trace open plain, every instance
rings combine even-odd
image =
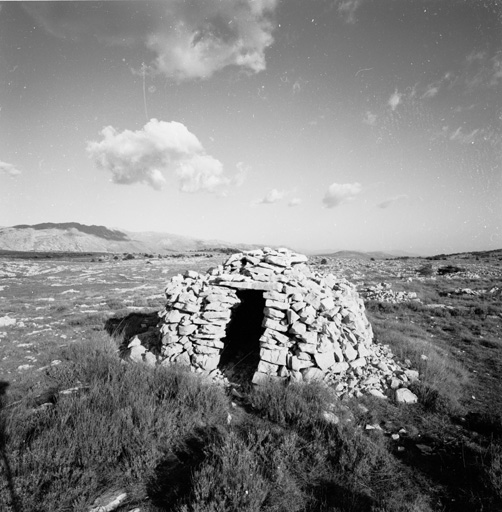
[[[2,510],[24,511],[47,510],[236,511],[281,510],[350,511],[500,511],[502,507],[502,250],[428,258],[372,259],[338,259],[328,255],[309,258],[309,264],[318,271],[343,276],[358,286],[375,333],[375,342],[388,345],[401,363],[419,372],[419,381],[409,386],[419,399],[417,404],[399,404],[392,398],[361,397],[342,400],[319,384],[256,387],[230,382],[224,387],[178,368],[153,368],[120,362],[116,348],[125,340],[104,331],[109,318],[118,326],[134,313],[147,320],[166,305],[163,290],[168,278],[191,269],[203,272],[227,259],[224,253],[202,253],[155,257],[151,255],[4,254],[0,258],[0,377],[2,383],[2,479],[0,487]],[[108,402],[95,405],[108,394]]]

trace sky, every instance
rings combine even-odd
[[[0,2],[0,226],[47,222],[77,222],[133,231],[156,231],[207,239],[289,247],[309,253],[330,250],[395,251],[424,255],[502,248],[502,2],[495,0],[134,0],[97,2]]]

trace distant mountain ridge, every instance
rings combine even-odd
[[[198,251],[213,249],[229,249],[244,250],[256,248],[256,245],[230,243],[218,240],[204,240],[168,233],[146,232],[132,232],[95,225],[86,225],[75,222],[65,223],[41,223],[33,225],[22,224],[10,227],[0,228],[0,250],[19,251],[64,252],[98,252],[123,253],[127,252],[144,253],[159,253],[163,254],[175,252]]]
[[[76,229],[80,231],[106,239],[118,241],[123,240],[128,240],[128,236],[123,232],[116,230],[112,230],[104,226],[94,225],[85,225],[75,222],[69,222],[67,223],[42,223],[31,225],[22,224],[13,226],[13,228],[23,229],[30,228],[35,230],[56,229],[60,229],[64,230],[71,229]]]

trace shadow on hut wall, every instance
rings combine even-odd
[[[250,382],[258,366],[260,358],[260,338],[264,331],[262,324],[264,317],[265,300],[262,291],[250,290],[236,291],[238,298],[242,301],[232,311],[231,319],[226,330],[226,335],[223,340],[224,346],[221,356],[219,367],[230,381],[246,383]]]

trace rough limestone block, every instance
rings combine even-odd
[[[309,291],[305,297],[305,301],[315,310],[319,309],[320,305],[320,300],[317,294],[317,293],[311,291],[310,293]]]
[[[190,291],[185,291],[187,292],[182,292],[178,297],[178,301],[182,303],[193,303],[197,302],[197,298],[194,293]]]
[[[261,360],[258,365],[257,371],[261,373],[275,375],[277,375],[278,369],[279,371],[279,366],[268,362],[267,361]]]
[[[311,305],[307,305],[300,313],[299,311],[299,315],[302,320],[308,319],[308,318],[312,317],[314,318],[316,314],[316,310]]]
[[[294,324],[299,320],[299,316],[296,312],[291,309],[290,308],[287,312],[288,323],[292,325],[293,324]]]
[[[290,374],[289,370],[284,366],[281,366],[278,373],[279,377],[284,378],[288,378]]]
[[[174,361],[178,364],[185,366],[190,366],[191,362],[190,360],[190,356],[187,351],[185,351],[175,356]]]
[[[299,350],[302,352],[309,354],[314,354],[318,351],[315,344],[305,343],[299,342],[297,345]]]
[[[290,306],[288,302],[281,302],[269,299],[267,299],[265,303],[265,306],[270,308],[274,308],[280,310],[288,310]]]
[[[266,300],[273,300],[279,302],[287,302],[287,294],[281,293],[274,291],[268,291],[263,293],[263,298]]]
[[[143,354],[146,352],[146,348],[141,345],[137,345],[132,347],[129,353],[129,358],[134,362],[143,362]]]
[[[261,337],[260,340],[260,348],[261,348],[269,350],[277,350],[278,346],[274,340],[271,340],[263,341]]]
[[[285,316],[285,312],[274,308],[269,307],[265,307],[264,310],[264,315],[274,320],[281,320],[286,317]]]
[[[296,371],[290,371],[290,381],[299,383],[303,382],[303,377],[300,371],[298,370],[294,370]]]
[[[216,302],[216,303],[235,304],[240,302],[240,300],[236,297],[223,293],[219,294],[213,293],[206,297],[206,301],[209,303]]]
[[[328,311],[333,309],[335,306],[334,299],[331,297],[325,297],[327,298],[323,298],[320,302],[321,309],[324,311]]]
[[[350,365],[346,362],[336,362],[335,364],[330,367],[330,372],[337,374],[338,373],[342,373],[347,371]]]
[[[397,402],[400,403],[413,404],[418,402],[418,397],[408,389],[406,388],[400,388],[395,391],[395,397]]]
[[[353,368],[357,368],[362,367],[366,365],[366,360],[364,357],[360,357],[360,358],[355,359],[350,362],[350,366]]]
[[[333,353],[316,353],[318,354],[314,354],[314,358],[317,365],[321,370],[326,370],[333,366],[336,363],[335,358]]]
[[[401,385],[401,381],[397,378],[393,378],[395,377],[391,378],[389,383],[389,387],[394,390],[399,388]]]
[[[322,353],[333,353],[333,346],[331,342],[328,339],[321,336],[320,338],[319,336],[319,342],[317,345],[317,352]]]
[[[178,328],[178,334],[181,336],[187,336],[194,333],[197,329],[197,326],[193,324],[189,324],[185,325],[179,325]]]
[[[370,350],[362,343],[359,343],[357,347],[357,349],[359,357],[363,357],[365,358],[372,355],[371,354]]]
[[[342,348],[343,353],[345,357],[348,361],[351,361],[357,358],[358,354],[356,350],[351,345],[347,343]]]
[[[284,286],[280,283],[272,282],[239,282],[223,281],[219,283],[220,285],[239,290],[248,290],[271,291],[276,291],[281,292]]]
[[[244,259],[249,263],[252,265],[257,265],[260,261],[260,259],[249,254],[245,254]]]
[[[275,330],[267,329],[266,328],[263,335],[268,337],[274,340],[281,345],[288,345],[288,346],[292,344],[292,340],[285,334],[283,334]]]
[[[212,370],[216,369],[220,359],[220,355],[212,355],[212,356],[204,354],[194,354],[191,359],[193,364],[199,367],[208,372],[212,371]]]
[[[283,350],[269,350],[262,348],[260,350],[260,359],[273,364],[278,365],[286,365],[286,359],[287,351]]]
[[[333,346],[334,355],[337,362],[344,362],[343,352],[342,351],[340,346],[338,342],[333,342],[332,346]]]
[[[301,371],[303,378],[304,381],[307,382],[322,381],[324,377],[325,374],[321,369],[313,367],[312,368],[308,368]]]
[[[203,307],[204,311],[227,311],[230,306],[229,307],[229,303],[217,302],[213,302],[207,304]]]
[[[200,308],[199,305],[193,303],[189,303],[175,302],[177,303],[173,304],[173,308],[186,312],[191,314],[199,312]]]
[[[300,302],[293,302],[290,307],[290,309],[291,309],[297,313],[300,314],[301,311],[306,307],[306,303],[302,301],[298,301]]]
[[[198,333],[202,334],[211,334],[217,336],[223,337],[225,334],[225,327],[219,324],[207,324],[200,326]]]
[[[265,317],[262,323],[262,327],[280,332],[287,332],[288,328],[287,326],[275,320],[270,319]]]
[[[296,322],[289,328],[289,332],[294,335],[303,336],[301,335],[305,334],[307,329],[305,324],[301,322]]]
[[[175,310],[168,311],[165,316],[164,318],[166,322],[171,323],[179,323],[183,316],[177,309],[173,309]]]
[[[162,352],[163,357],[170,357],[178,354],[182,352],[183,352],[184,348],[183,345],[178,344],[174,344],[174,345],[165,346],[163,347],[161,352]]]
[[[409,381],[414,382],[419,380],[419,372],[415,370],[407,369],[404,372],[407,377],[408,377]]]
[[[146,351],[144,355],[144,361],[147,365],[151,366],[155,366],[157,362],[157,358],[156,357],[152,352],[148,351]]]
[[[265,262],[281,267],[289,267],[291,266],[291,262],[290,258],[278,256],[271,255],[267,255],[264,259]]]
[[[266,384],[271,381],[270,380],[270,375],[263,373],[259,372],[255,372],[252,379],[252,383],[256,385],[262,385]]]
[[[206,311],[202,314],[202,318],[208,320],[219,320],[217,319],[225,320],[229,320],[231,315],[230,309],[225,311]]]
[[[253,271],[248,271],[248,275],[253,278],[253,280],[261,282],[266,282],[270,280],[271,278],[270,274],[262,273],[257,273]]]
[[[318,337],[318,332],[316,331],[307,331],[298,337],[306,343],[309,344],[317,345]]]
[[[305,255],[296,253],[292,253],[290,256],[290,260],[292,264],[303,263],[309,262],[308,261],[308,257]]]
[[[220,348],[212,347],[207,346],[194,343],[193,347],[194,353],[199,354],[210,354],[208,355],[216,354],[220,354],[221,350]]]
[[[291,370],[295,371],[299,371],[301,368],[300,364],[300,360],[295,356],[291,355],[293,354],[288,354],[286,360],[286,367]]]
[[[170,345],[175,344],[179,342],[180,338],[177,334],[171,332],[166,334],[162,337],[162,345]]]

